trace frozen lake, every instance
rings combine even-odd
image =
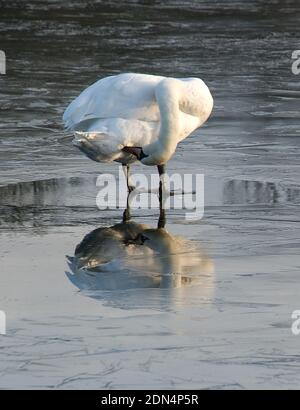
[[[299,1],[269,1],[264,5],[259,1],[173,1],[155,1],[51,2],[29,2],[23,10],[17,1],[1,6],[0,25],[1,46],[7,56],[7,75],[0,75],[0,270],[0,309],[7,314],[7,335],[0,335],[0,388],[64,388],[68,389],[165,388],[225,389],[230,388],[300,388],[299,336],[293,335],[291,313],[300,309],[299,295],[300,243],[300,142],[299,120],[300,76],[293,75],[291,54],[300,44]],[[203,173],[205,177],[205,213],[202,221],[185,221],[183,210],[168,210],[166,228],[157,229],[158,210],[133,210],[131,222],[122,224],[122,209],[99,211],[95,204],[97,175],[107,172],[118,173],[118,166],[92,163],[71,145],[71,137],[62,131],[61,116],[67,104],[85,87],[100,77],[125,71],[142,72],[176,76],[194,76],[203,78],[211,88],[215,101],[215,110],[208,123],[182,143],[168,166],[169,172]],[[150,173],[149,167],[135,166],[133,171]],[[105,270],[96,269],[99,263],[105,264]]]

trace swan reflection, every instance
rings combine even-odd
[[[94,230],[85,236],[77,246],[73,257],[68,257],[69,272],[65,272],[70,281],[80,290],[87,291],[91,297],[100,297],[93,292],[149,288],[164,288],[171,289],[195,286],[200,288],[200,296],[210,298],[214,285],[214,263],[206,254],[204,250],[199,248],[198,244],[179,236],[169,233],[165,227],[153,228],[147,225],[126,221],[109,227],[102,227]]]

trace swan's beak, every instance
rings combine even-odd
[[[143,151],[141,147],[132,147],[126,146],[121,149],[125,152],[129,153],[135,156],[138,160],[142,160],[143,158],[147,157]]]

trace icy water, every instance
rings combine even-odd
[[[0,2],[0,49],[7,53],[7,75],[0,75],[0,244],[1,248],[0,307],[7,314],[7,334],[0,337],[0,388],[61,388],[74,389],[97,388],[219,388],[300,388],[299,337],[291,333],[292,311],[299,310],[300,228],[300,136],[299,125],[300,77],[291,73],[292,53],[300,44],[300,6],[298,1],[146,1],[46,2]],[[122,224],[122,209],[99,211],[95,204],[97,174],[105,172],[118,173],[118,166],[92,163],[70,144],[71,136],[62,131],[61,116],[66,106],[80,91],[100,77],[126,71],[177,76],[194,76],[203,78],[211,89],[215,102],[214,112],[207,124],[182,143],[168,166],[169,171],[205,174],[205,215],[201,221],[187,222],[181,210],[168,210],[166,227],[157,229],[158,210],[133,210],[130,223]],[[149,174],[149,168],[138,166],[134,169]]]

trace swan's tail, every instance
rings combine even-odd
[[[78,148],[87,156],[91,159],[98,162],[110,162],[116,160],[120,155],[120,151],[116,151],[116,148],[114,144],[112,144],[111,140],[108,135],[101,132],[94,132],[74,131],[74,138],[71,143]]]

